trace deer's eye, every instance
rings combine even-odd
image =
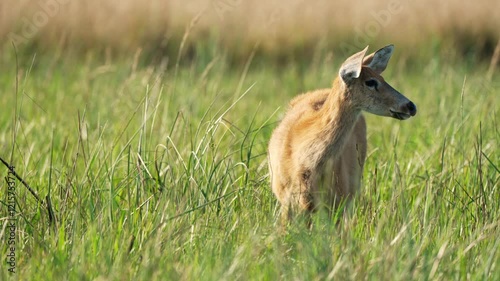
[[[365,81],[365,85],[368,87],[377,89],[378,85],[378,82],[376,80],[372,79]]]

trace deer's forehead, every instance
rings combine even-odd
[[[359,79],[360,78],[364,80],[371,78],[374,78],[380,81],[381,82],[385,82],[384,78],[379,74],[370,68],[366,66],[363,66],[362,69]]]

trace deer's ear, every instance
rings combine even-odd
[[[368,48],[368,45],[365,49],[355,54],[350,57],[344,62],[340,68],[339,73],[339,75],[344,82],[348,83],[354,79],[358,78],[360,75],[363,64],[363,59],[365,55]]]
[[[386,46],[371,54],[364,58],[363,62],[363,66],[364,65],[373,70],[379,74],[381,74],[386,68],[390,58],[391,57],[394,50],[394,45],[390,45]]]

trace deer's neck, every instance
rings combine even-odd
[[[342,154],[345,144],[349,139],[353,129],[362,111],[353,105],[346,90],[344,85],[337,79],[334,83],[331,92],[327,98],[324,105],[319,113],[321,117],[321,129],[319,133],[323,148],[317,164],[320,165],[328,159],[332,158],[336,159]]]

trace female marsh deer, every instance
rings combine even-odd
[[[291,102],[287,113],[272,135],[269,145],[269,162],[272,190],[280,202],[282,223],[290,220],[294,211],[304,212],[308,215],[317,209],[320,199],[332,210],[343,200],[348,200],[359,188],[367,148],[365,119],[361,114],[362,110],[378,115],[404,120],[416,114],[417,110],[415,104],[393,88],[380,75],[385,69],[394,49],[394,45],[389,45],[365,57],[368,47],[348,58],[342,65],[331,89],[316,90],[295,97]]]

